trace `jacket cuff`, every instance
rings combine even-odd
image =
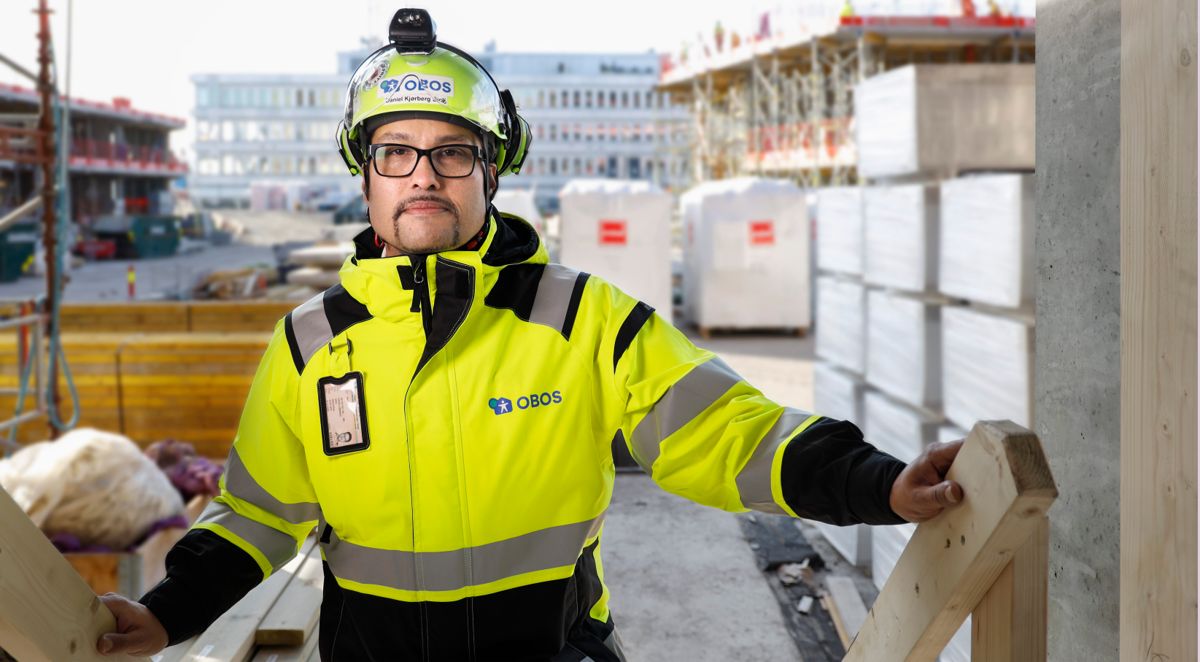
[[[852,422],[826,418],[822,418],[791,440],[784,450],[780,480],[784,499],[790,508],[801,517],[838,525],[857,524],[888,525],[906,523],[890,507],[890,492],[896,478],[906,465],[899,460],[876,449],[864,440],[861,432]]]

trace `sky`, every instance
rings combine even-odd
[[[72,0],[71,54],[67,48],[67,0],[50,0],[55,13],[51,26],[61,75],[60,91],[66,87],[68,70],[70,95],[95,100],[128,97],[136,108],[190,119],[195,94],[189,78],[196,73],[331,73],[336,71],[336,52],[357,48],[363,35],[383,40],[391,14],[402,4],[368,0]],[[638,0],[604,0],[587,3],[549,0],[512,0],[505,2],[426,0],[420,4],[433,15],[441,39],[475,53],[493,39],[500,51],[551,52],[674,52],[700,32],[710,34],[718,19],[727,26],[748,25],[771,3],[693,0],[687,4]],[[36,0],[3,0],[0,4],[0,53],[36,72]],[[0,63],[0,82],[26,84],[24,79]]]

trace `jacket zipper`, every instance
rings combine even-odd
[[[414,285],[412,311],[420,313],[425,337],[425,343],[428,344],[432,323],[432,316],[426,270],[426,255],[414,255],[410,257]],[[407,436],[409,488],[412,513],[413,551],[417,550],[417,517],[418,511],[415,496],[415,436],[410,411],[410,395],[412,386],[419,374],[420,366],[410,379],[404,398],[404,406]],[[421,631],[420,642],[421,658],[427,662],[430,658],[428,616],[425,603],[420,594],[423,583],[423,574],[416,560],[417,556],[414,552],[414,576],[417,581],[417,598],[420,605],[420,615]]]

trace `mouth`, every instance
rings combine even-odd
[[[427,201],[417,201],[403,206],[402,214],[428,215],[448,212],[449,208],[445,205],[439,203]]]

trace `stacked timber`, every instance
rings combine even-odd
[[[331,287],[339,282],[338,273],[346,258],[355,252],[353,245],[349,242],[320,244],[292,251],[287,258],[287,263],[296,267],[288,272],[286,279],[289,285],[302,285],[321,290]]]

